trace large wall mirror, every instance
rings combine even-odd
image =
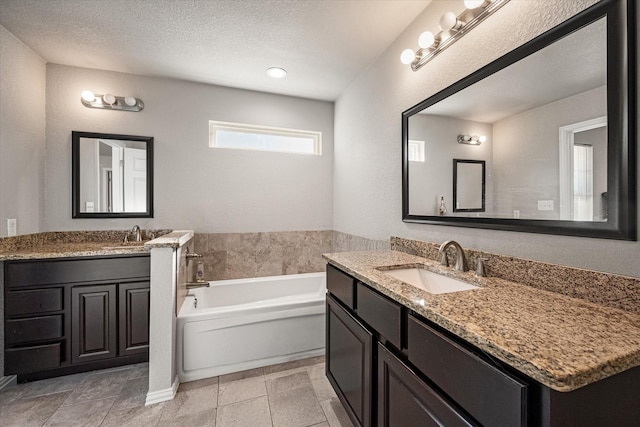
[[[72,131],[72,218],[118,218],[153,217],[153,137],[95,133]]]
[[[629,240],[636,240],[636,171],[635,167],[636,139],[636,44],[634,2],[623,0],[603,0],[572,18],[406,111],[402,114],[403,152],[403,221],[412,222]],[[483,208],[459,209],[459,195],[455,195],[453,167],[461,165],[451,159],[472,159],[483,162],[485,183],[477,182],[474,189],[484,188]],[[446,206],[453,206],[443,217],[439,213],[443,197]]]

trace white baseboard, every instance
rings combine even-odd
[[[166,389],[147,393],[145,402],[145,406],[171,400],[174,398],[180,383],[178,376],[176,375],[171,388]]]
[[[4,388],[17,383],[17,376],[15,375],[11,375],[13,376],[8,376],[0,377],[0,390],[4,389]]]

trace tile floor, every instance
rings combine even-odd
[[[301,427],[309,426],[326,427],[342,427],[353,426],[325,376],[324,357],[317,357],[181,384],[174,400],[144,407],[148,383],[148,364],[143,364],[79,374],[10,386],[0,391],[0,426],[168,426],[265,427],[278,426]]]

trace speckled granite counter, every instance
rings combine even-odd
[[[462,273],[441,266],[434,261],[397,251],[368,251],[324,254],[327,261],[396,301],[552,389],[565,392],[570,391],[640,365],[640,315],[496,278],[477,278],[473,272]],[[478,285],[481,289],[436,295],[428,293],[384,274],[378,269],[420,265],[429,270],[460,279]]]
[[[0,239],[0,261],[91,256],[123,255],[141,253],[148,253],[151,247],[157,246],[171,245],[172,240],[165,237],[170,235],[169,230],[143,231],[143,242],[135,242],[123,243],[124,237],[127,231],[92,231],[70,232],[50,232],[25,235]]]

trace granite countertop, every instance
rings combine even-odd
[[[148,253],[150,248],[143,243],[125,245],[121,242],[79,242],[77,243],[48,243],[32,247],[7,251],[0,251],[0,261],[17,260],[58,258],[88,256],[121,255],[144,253]]]
[[[484,351],[554,390],[568,392],[640,365],[640,315],[496,278],[479,278],[472,272],[457,272],[434,261],[397,251],[369,251],[324,254],[327,261],[363,282]],[[386,275],[377,268],[418,266],[477,285],[480,289],[436,295],[427,292]]]
[[[141,242],[123,242],[123,237],[128,231],[99,231],[77,232],[47,232],[2,239],[0,246],[0,261],[95,256],[125,255],[149,253],[152,248],[160,247],[177,248],[193,237],[193,231],[189,230],[178,231],[162,230],[155,230],[151,232],[143,231],[145,237],[152,233],[153,239],[149,238]]]

